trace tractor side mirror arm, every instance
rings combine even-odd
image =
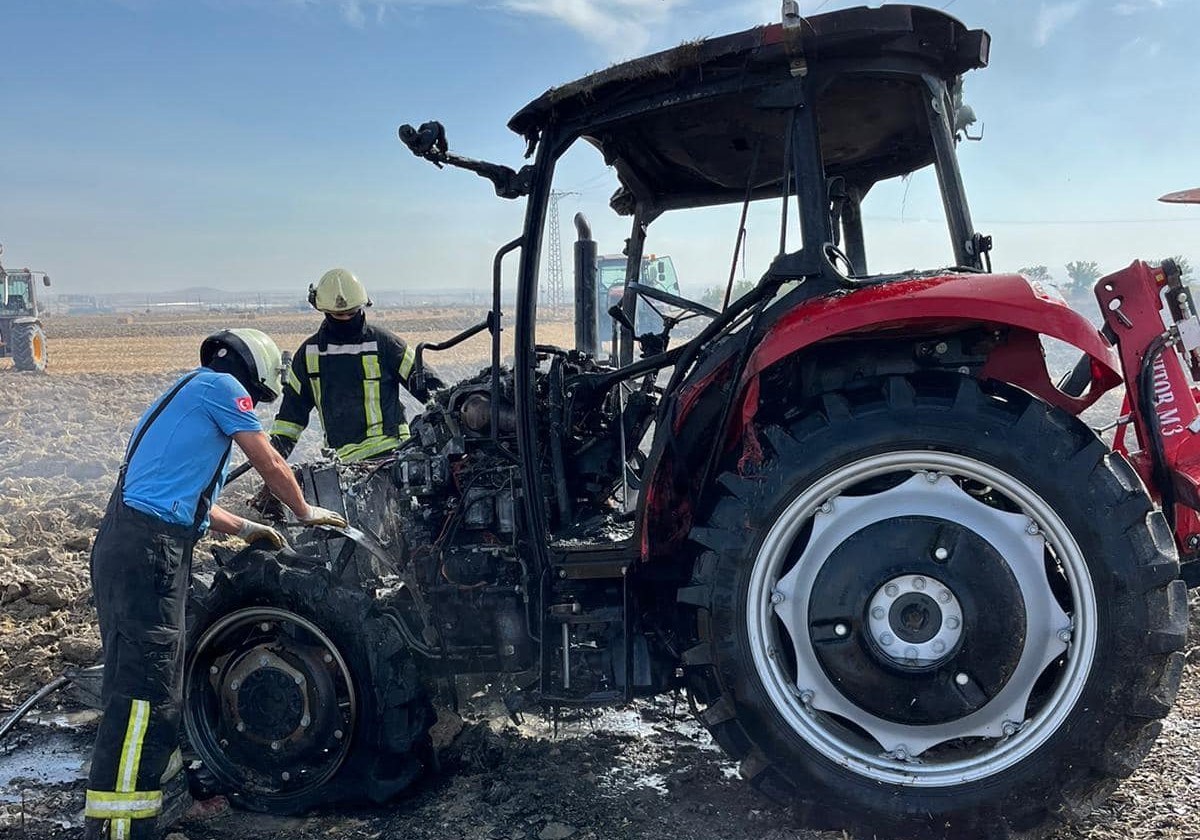
[[[472,159],[449,152],[444,127],[437,121],[429,121],[414,129],[410,124],[401,125],[398,131],[399,138],[414,155],[429,161],[439,168],[448,165],[474,172],[492,182],[497,195],[502,198],[514,199],[528,195],[532,186],[533,166],[526,165],[516,172],[508,166]]]

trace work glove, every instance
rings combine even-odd
[[[300,517],[300,521],[305,525],[310,527],[321,526],[329,526],[335,528],[346,528],[348,523],[343,516],[333,511],[314,505],[310,505],[306,516]]]
[[[237,535],[247,543],[253,544],[259,541],[269,543],[271,547],[278,550],[284,548],[286,544],[284,538],[278,531],[271,527],[245,518]]]
[[[285,459],[289,457],[296,445],[296,441],[290,438],[279,435],[271,435],[269,439],[272,447]]]

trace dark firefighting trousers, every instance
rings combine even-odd
[[[99,528],[91,556],[91,579],[104,651],[103,714],[94,747],[86,797],[85,836],[138,840],[160,837],[168,822],[190,803],[179,747],[184,647],[184,618],[195,530],[167,523],[126,506],[116,492]]]

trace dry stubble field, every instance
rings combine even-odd
[[[87,578],[88,549],[130,429],[147,404],[181,371],[195,365],[200,338],[221,326],[252,326],[270,332],[284,348],[294,348],[316,323],[310,314],[227,320],[215,315],[157,317],[136,315],[58,318],[47,323],[52,364],[48,375],[18,374],[0,361],[0,715],[65,668],[96,662],[99,650]],[[182,827],[191,840],[342,837],[488,840],[547,837],[642,840],[672,836],[745,840],[813,840],[842,836],[798,830],[785,810],[761,798],[736,778],[706,735],[668,701],[562,722],[556,731],[539,719],[515,729],[481,705],[469,718],[464,734],[445,752],[442,772],[392,808],[316,814],[302,820],[236,813],[215,822]],[[1054,834],[1056,839],[1200,838],[1200,674],[1192,651],[1180,698],[1152,754],[1086,823]],[[82,805],[81,765],[86,758],[93,725],[62,695],[58,703],[19,726],[0,747],[0,837],[77,837]],[[477,313],[443,310],[405,313],[375,312],[372,317],[412,340],[440,340],[469,325]],[[488,362],[487,338],[478,337],[459,349],[430,358],[448,380],[472,374]],[[570,325],[548,324],[544,342],[568,344]],[[249,483],[228,488],[223,501],[235,507],[255,488]]]

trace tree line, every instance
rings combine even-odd
[[[1089,296],[1096,281],[1104,274],[1096,261],[1077,260],[1067,263],[1064,267],[1068,280],[1064,283],[1057,282],[1048,267],[1044,265],[1026,266],[1018,269],[1018,273],[1038,282],[1057,285],[1066,297]],[[1193,269],[1189,260],[1180,254],[1171,258],[1179,267],[1183,280],[1192,279]]]

